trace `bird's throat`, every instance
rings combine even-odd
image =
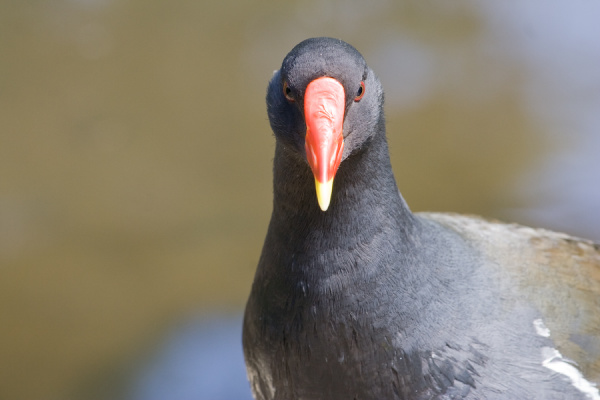
[[[322,247],[323,252],[359,241],[375,233],[387,229],[395,229],[409,233],[416,220],[401,197],[396,185],[390,162],[386,138],[382,131],[372,137],[369,142],[349,156],[341,163],[332,188],[331,203],[327,211],[321,211],[314,192],[315,188],[314,179],[309,166],[288,147],[277,144],[274,162],[274,205],[269,235],[276,235],[276,232],[287,232],[285,240],[288,244],[301,248],[312,247]],[[386,218],[373,218],[372,215],[382,215]]]

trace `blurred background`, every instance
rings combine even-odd
[[[272,160],[274,145],[264,106],[265,86],[287,52],[302,39],[315,36],[336,36],[356,46],[379,76],[386,90],[386,111],[393,166],[403,195],[414,210],[465,212],[549,228],[600,241],[600,3],[588,1],[545,1],[459,2],[407,0],[277,2],[273,1],[198,1],[96,0],[0,1],[0,398],[13,400],[96,399],[164,400],[250,400],[241,351],[241,316],[270,216]]]

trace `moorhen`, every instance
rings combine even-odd
[[[315,38],[302,41],[287,55],[267,86],[267,112],[275,137],[273,212],[245,313],[243,343],[248,376],[255,399],[351,400],[382,399],[600,399],[596,383],[600,382],[600,245],[559,233],[454,214],[412,213],[399,193],[390,165],[383,112],[383,91],[379,81],[356,48],[335,38]]]

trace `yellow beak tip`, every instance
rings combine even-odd
[[[332,191],[333,181],[332,177],[328,182],[322,183],[315,179],[316,191],[318,203],[322,211],[326,211],[328,208],[330,203]]]

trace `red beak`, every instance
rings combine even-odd
[[[333,179],[341,162],[343,151],[343,124],[345,108],[345,94],[343,86],[335,79],[328,77],[322,77],[314,80],[307,86],[304,98],[304,111],[307,130],[305,140],[305,147],[307,159],[314,175],[318,202],[321,209],[325,212],[329,205],[332,191]]]

